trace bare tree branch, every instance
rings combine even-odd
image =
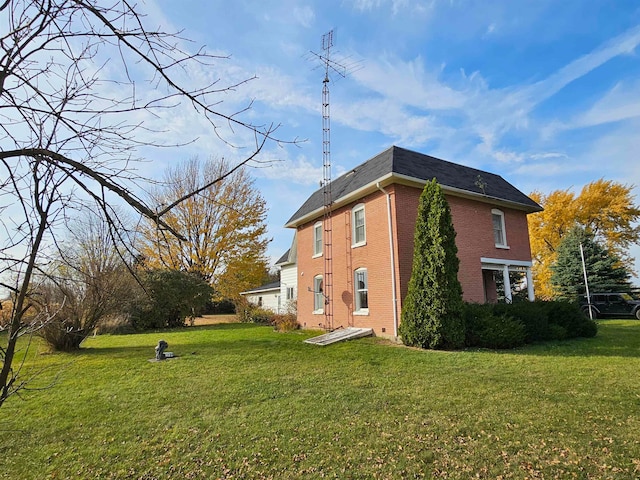
[[[194,71],[207,78],[226,57],[207,53],[203,48],[195,49],[180,33],[147,28],[141,6],[126,0],[0,0],[0,185],[0,286],[11,293],[11,313],[6,346],[0,346],[0,405],[26,385],[12,365],[19,336],[48,321],[45,317],[32,318],[36,287],[44,281],[62,247],[59,238],[68,227],[69,221],[83,211],[101,215],[106,220],[112,240],[120,241],[122,258],[136,256],[133,247],[127,244],[127,228],[114,204],[128,205],[135,213],[152,220],[162,234],[184,240],[187,236],[165,219],[174,209],[234,174],[241,166],[261,164],[260,154],[268,141],[277,144],[297,143],[276,137],[277,125],[250,121],[251,99],[240,105],[223,104],[221,95],[239,89],[256,77],[224,80],[217,74],[197,85],[191,86]],[[168,112],[179,108],[197,116],[209,130],[208,134],[222,143],[244,152],[243,159],[230,165],[228,170],[161,206],[147,205],[136,192],[147,190],[151,180],[138,173],[139,148],[189,145],[197,135],[173,136],[170,120],[163,120]]]

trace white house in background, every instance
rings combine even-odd
[[[252,304],[265,309],[278,313],[281,311],[281,294],[280,281],[263,285],[259,287],[240,293],[242,295]]]
[[[298,276],[297,261],[297,245],[296,236],[294,233],[294,236],[291,248],[276,262],[276,266],[280,268],[280,283],[281,307],[286,311],[291,304],[296,301],[298,292],[297,283]]]
[[[280,281],[267,284],[258,287],[241,293],[249,302],[255,305],[272,311],[276,313],[283,313],[287,311],[291,303],[296,301],[297,297],[297,246],[295,233],[291,248],[276,262],[275,266],[280,269]]]

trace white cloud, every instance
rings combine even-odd
[[[635,82],[631,84],[621,82],[617,84],[589,109],[568,125],[567,128],[585,127],[598,125],[640,117],[640,82]]]
[[[427,114],[411,113],[400,103],[392,100],[383,98],[379,99],[372,98],[338,105],[332,113],[332,120],[350,128],[357,130],[371,132],[377,132],[389,137],[393,142],[397,142],[408,147],[419,145],[435,140],[439,141],[454,134],[454,129],[438,122],[435,117]]]
[[[631,118],[640,115],[639,88],[636,84],[615,89],[610,92],[588,112],[580,116],[570,124],[552,119],[541,125],[532,122],[531,114],[542,102],[556,94],[572,82],[584,76],[617,56],[631,53],[640,43],[640,25],[606,42],[591,52],[576,59],[542,80],[531,84],[493,89],[478,70],[467,76],[462,69],[462,78],[467,81],[467,88],[458,94],[458,98],[465,98],[465,104],[460,109],[466,119],[462,127],[470,134],[475,134],[482,144],[476,149],[478,153],[503,163],[521,163],[526,157],[515,151],[511,152],[502,145],[508,135],[517,135],[530,141],[537,136],[548,140],[559,131],[571,128]],[[447,92],[445,84],[442,92]]]
[[[295,7],[293,10],[293,16],[303,27],[308,28],[312,25],[315,18],[315,13],[313,9],[309,6],[305,6],[303,7]]]
[[[315,186],[311,191],[315,190],[318,186],[323,177],[323,170],[322,165],[315,165],[307,159],[303,154],[294,160],[288,159],[276,159],[267,167],[254,170],[256,177],[296,184],[306,186]]]
[[[419,14],[423,14],[432,10],[437,1],[433,0],[428,1],[422,0],[352,0],[353,5],[356,10],[370,12],[389,6],[393,14],[397,15],[403,12],[411,12]]]
[[[379,60],[370,58],[365,61],[365,67],[353,74],[353,78],[364,87],[402,105],[411,106],[425,110],[434,109],[443,110],[460,108],[464,105],[466,97],[464,93],[455,90],[438,80],[436,76],[438,72],[432,73],[428,71],[422,58],[418,57],[413,60],[406,62],[396,58],[384,57]]]
[[[529,158],[533,160],[544,160],[556,158],[557,159],[567,159],[568,157],[566,154],[557,152],[546,152],[542,153],[534,154],[529,155]]]
[[[554,95],[563,88],[572,82],[580,78],[614,58],[618,56],[633,53],[640,43],[640,25],[626,31],[622,34],[610,40],[591,52],[576,59],[545,79],[523,88],[517,90],[509,95],[512,101],[523,106],[528,111],[546,99]]]
[[[493,22],[487,27],[487,29],[484,36],[486,36],[484,37],[492,35],[495,32],[496,28],[496,24],[497,23]]]

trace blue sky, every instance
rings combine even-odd
[[[183,35],[212,52],[231,57],[191,76],[190,81],[215,78],[228,83],[256,76],[254,80],[223,96],[220,109],[231,112],[253,99],[253,107],[244,117],[255,122],[280,124],[279,137],[306,139],[298,147],[269,145],[262,157],[276,162],[252,172],[269,206],[270,257],[277,258],[290,246],[293,232],[283,228],[284,223],[317,187],[322,175],[322,127],[321,106],[323,71],[309,51],[320,52],[322,34],[335,30],[333,59],[356,65],[345,78],[331,77],[331,149],[334,177],[394,144],[501,175],[525,193],[571,188],[579,191],[584,184],[602,178],[635,185],[636,202],[640,204],[640,134],[640,5],[635,1],[611,0],[518,1],[414,0],[290,1],[147,0],[142,6],[148,11],[148,24],[184,30]],[[195,155],[240,158],[243,152],[217,141],[196,116],[172,112],[167,134],[179,138],[199,137],[195,143],[176,152],[156,154],[153,170],[159,172],[163,163]],[[637,259],[635,270],[640,270],[640,247],[630,251]]]

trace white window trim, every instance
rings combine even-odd
[[[356,315],[363,315],[361,316],[369,315],[369,307],[363,308],[358,308],[358,294],[359,290],[357,284],[357,276],[358,272],[365,272],[366,285],[367,299],[368,297],[368,272],[366,268],[359,268],[354,271],[354,309],[353,314]]]
[[[322,282],[323,290],[324,288],[323,275],[316,275],[313,279],[313,305],[314,309],[311,314],[324,314],[324,294],[322,294],[322,299],[321,303],[323,307],[319,309],[315,309],[316,303],[316,298],[319,294],[316,290],[316,281],[319,277],[321,284]]]
[[[492,209],[491,211],[492,215],[492,219],[491,223],[492,229],[493,234],[493,215],[497,215],[500,217],[502,233],[503,241],[505,243],[499,244],[501,243],[495,243],[495,248],[504,249],[510,249],[507,242],[506,233],[505,216],[504,212],[498,209]],[[495,242],[495,237],[493,241]]]
[[[316,222],[313,227],[313,253],[312,258],[316,258],[323,255],[323,226],[322,222]],[[316,250],[317,241],[318,239],[316,233],[319,226],[320,228],[320,250],[318,253]]]
[[[358,247],[366,245],[366,240],[367,236],[366,231],[366,217],[365,206],[362,202],[352,208],[351,214],[352,226],[352,248]],[[360,241],[361,242],[356,242],[356,224],[355,220],[356,212],[360,212],[358,211],[363,211],[363,215],[364,225],[363,223],[364,231],[364,240]]]

